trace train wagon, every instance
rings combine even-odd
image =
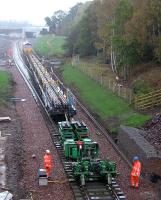
[[[71,91],[67,88],[67,89],[62,87],[62,85],[59,80],[54,77],[56,76],[51,75],[46,68],[34,54],[32,50],[32,46],[29,42],[25,42],[24,44],[23,42],[23,50],[25,54],[30,67],[30,69],[34,77],[34,80],[36,88],[38,88],[39,93],[48,112],[54,121],[59,121],[68,119],[69,121],[76,113],[75,102],[75,98]]]

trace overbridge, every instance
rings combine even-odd
[[[39,35],[40,31],[43,29],[48,29],[48,27],[42,26],[29,26],[17,27],[1,26],[0,27],[0,35],[12,37],[17,38],[26,38],[24,37],[28,38],[37,37],[35,36]]]

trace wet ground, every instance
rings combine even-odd
[[[3,180],[3,185],[1,182],[1,186],[0,191],[8,190],[13,194],[15,198],[19,196],[20,193],[24,192],[18,185],[19,180],[22,178],[23,174],[22,169],[22,165],[24,161],[23,156],[23,150],[22,133],[21,124],[17,115],[14,104],[10,103],[11,104],[6,107],[0,108],[0,115],[4,117],[9,116],[10,116],[11,120],[10,122],[0,122],[0,129],[2,134],[2,138],[6,138],[5,141],[6,141],[3,147],[3,155],[6,168],[6,170],[5,174],[1,174],[3,177],[3,179],[0,178],[2,180]]]
[[[54,180],[65,180],[66,178],[58,155],[56,151],[51,142],[49,131],[46,127],[45,123],[39,110],[29,90],[15,67],[9,67],[6,65],[1,68],[8,71],[12,74],[13,82],[13,96],[25,98],[27,100],[24,102],[10,102],[7,107],[0,107],[0,117],[4,117],[9,116],[12,120],[9,122],[0,122],[0,127],[2,142],[1,148],[5,150],[5,159],[2,153],[2,163],[7,165],[6,172],[6,178],[4,177],[0,186],[0,191],[9,190],[14,196],[14,200],[26,199],[31,197],[36,200],[48,200],[52,199],[57,200],[73,200],[74,198],[68,183],[62,184],[53,184],[46,188],[42,188],[38,187],[37,176],[37,172],[40,166],[42,167],[43,160],[43,155],[46,148],[51,150],[54,157],[54,170],[53,174]],[[159,197],[155,195],[155,188],[148,187],[144,188],[142,185],[141,190],[136,191],[141,198],[135,200],[159,200]],[[122,187],[126,191],[132,194],[130,200],[133,199],[135,191],[130,191],[130,189],[127,189],[129,185],[128,174],[123,174],[121,179]],[[107,155],[111,151],[107,145],[106,148],[101,151],[103,156]],[[36,159],[32,159],[33,152],[36,156]],[[101,140],[99,136],[95,136],[97,140]],[[102,138],[102,146],[104,146],[105,142]],[[0,173],[0,180],[4,173]],[[122,173],[124,170],[122,168]],[[5,180],[7,181],[5,185]]]
[[[5,105],[0,105],[0,117],[9,117],[11,120],[0,121],[0,192],[8,191],[14,194],[14,199],[18,198],[19,195],[25,192],[25,188],[23,188],[19,187],[19,182],[23,175],[22,167],[24,162],[23,155],[23,134],[22,129],[21,122],[16,110],[16,106],[15,102],[9,100]],[[8,71],[9,69],[7,52],[10,47],[12,42],[10,41],[0,37],[0,70],[3,70]],[[15,82],[11,82],[13,91],[12,95],[14,95],[15,89],[14,91]]]
[[[68,182],[67,179],[62,165],[56,149],[53,145],[51,139],[49,131],[46,125],[38,106],[33,97],[31,93],[15,65],[10,67],[7,65],[2,66],[3,70],[7,70],[11,74],[12,78],[13,93],[12,96],[17,98],[18,97],[26,99],[26,101],[9,102],[7,107],[3,105],[0,109],[0,116],[4,117],[8,116],[11,118],[11,122],[0,122],[0,130],[2,130],[3,136],[7,136],[6,143],[4,147],[4,152],[5,158],[4,162],[7,166],[5,175],[3,172],[4,177],[3,181],[8,180],[0,185],[0,192],[7,190],[11,192],[14,196],[14,200],[26,199],[45,200],[73,200],[74,198]],[[43,167],[43,157],[46,149],[50,149],[54,158],[53,160],[54,164],[54,169],[51,177],[57,183],[51,183],[46,187],[40,187],[38,184],[38,170]],[[31,157],[34,153],[35,158]]]

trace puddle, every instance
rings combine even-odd
[[[0,163],[0,185],[2,185],[4,187],[6,184],[6,168],[5,164],[1,165]]]
[[[5,185],[6,187],[6,166],[4,158],[5,158],[5,150],[4,152],[5,147],[6,137],[2,137],[1,130],[0,132],[0,185],[4,187]]]

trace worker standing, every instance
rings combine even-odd
[[[131,186],[137,188],[138,188],[139,184],[139,179],[141,171],[141,162],[139,161],[139,157],[137,156],[136,155],[133,159],[133,165],[131,173]]]
[[[52,158],[50,150],[46,150],[46,152],[44,156],[44,167],[46,170],[47,178],[49,178],[51,174],[52,169],[53,165],[52,167],[53,162],[52,164]]]

